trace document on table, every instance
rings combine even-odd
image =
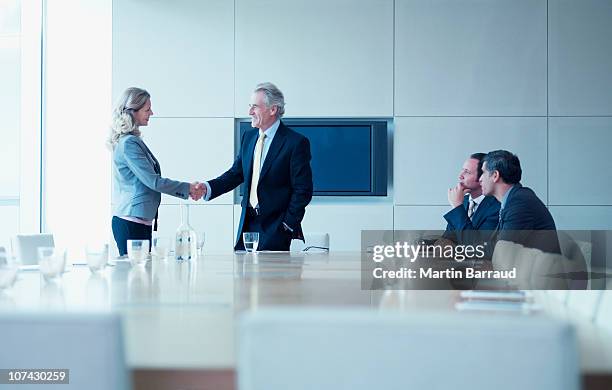
[[[527,291],[517,290],[519,291],[462,291],[460,295],[463,299],[469,300],[504,301],[526,301],[532,298],[532,294]]]

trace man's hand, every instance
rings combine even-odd
[[[453,247],[457,245],[458,244],[449,239],[442,237],[441,237],[435,241],[433,245],[434,246],[445,247],[449,245]]]
[[[201,198],[206,195],[206,187],[203,183],[195,182],[190,184],[190,188],[189,193],[190,197],[195,201],[199,200]]]
[[[458,183],[457,186],[453,187],[448,190],[448,200],[450,205],[454,208],[462,204],[464,196],[470,191],[464,187],[462,183]]]

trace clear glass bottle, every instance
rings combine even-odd
[[[197,257],[197,236],[195,231],[189,223],[189,204],[181,204],[181,224],[176,231],[175,254],[176,261],[182,261],[194,259]]]

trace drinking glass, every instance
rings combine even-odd
[[[86,251],[86,258],[87,264],[91,272],[95,273],[99,271],[103,271],[106,266],[108,261],[109,249],[108,243],[101,245],[95,245],[87,246]]]
[[[246,252],[256,252],[257,250],[258,245],[259,241],[259,233],[257,232],[247,232],[243,233],[243,240]]]
[[[133,266],[138,265],[143,265],[146,263],[149,250],[149,240],[127,240],[128,259]]]
[[[40,271],[46,281],[52,281],[60,278],[65,269],[66,259],[66,251],[67,250],[53,247],[40,247],[38,250],[38,259]]]
[[[155,256],[159,259],[166,259],[168,256],[169,249],[170,245],[170,241],[169,238],[163,237],[157,237],[153,239],[153,252]]]
[[[197,235],[197,252],[200,257],[203,253],[203,250],[205,242],[205,232],[198,232]]]
[[[4,248],[0,247],[0,290],[7,289],[11,287],[14,283],[16,279],[18,271],[18,266],[17,261],[4,250]]]

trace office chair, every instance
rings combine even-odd
[[[290,248],[290,252],[329,252],[330,244],[330,237],[329,233],[313,233],[309,234],[305,234],[305,243],[300,240],[292,240]]]
[[[557,231],[561,252],[564,257],[568,259],[567,263],[568,267],[567,272],[572,272],[574,277],[571,281],[570,289],[588,289],[590,286],[590,280],[589,276],[591,269],[591,244],[584,241],[577,241],[566,232],[562,231]]]
[[[32,234],[30,235],[16,235],[14,242],[14,250],[17,257],[23,265],[29,265],[38,264],[38,248],[43,247],[54,247],[54,240],[52,234]]]
[[[386,389],[436,390],[459,389],[482,390],[579,390],[580,382],[576,336],[573,327],[568,323],[543,317],[471,315],[454,312],[423,312],[403,313],[348,309],[287,308],[283,309],[264,309],[248,313],[240,320],[238,342],[238,390],[298,390],[315,389],[324,390],[347,389],[355,390]]]
[[[492,265],[495,270],[509,270],[516,268],[516,278],[507,281],[509,287],[521,289],[539,289],[562,290],[572,288],[572,283],[575,282],[571,277],[576,269],[576,262],[559,254],[545,252],[539,249],[526,247],[520,244],[510,241],[500,240],[495,244],[495,248],[492,259]]]
[[[0,355],[0,367],[7,368],[69,369],[69,384],[59,386],[67,390],[74,389],[105,390],[110,389],[127,390],[131,388],[129,375],[126,365],[119,315],[115,314],[104,314],[30,313],[6,313],[0,313],[0,341],[3,351]],[[15,386],[21,389],[40,389],[40,384]]]

